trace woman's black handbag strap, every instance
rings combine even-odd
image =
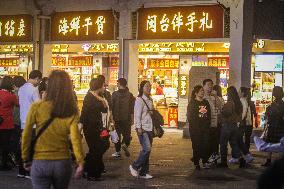
[[[29,160],[28,160],[29,162],[33,160],[33,158],[35,150],[35,146],[38,139],[49,126],[52,122],[55,119],[52,117],[48,119],[45,123],[43,127],[39,130],[37,135],[32,139],[31,144],[30,151]]]
[[[151,110],[143,97],[140,98],[144,101],[144,102],[147,107],[148,111],[154,111],[152,110]]]

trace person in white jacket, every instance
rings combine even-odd
[[[137,133],[142,149],[138,157],[130,167],[130,172],[132,176],[141,178],[146,179],[151,179],[154,177],[149,174],[149,161],[151,150],[153,139],[153,124],[152,120],[151,115],[152,112],[148,109],[153,110],[153,103],[151,97],[150,99],[151,89],[151,85],[149,81],[142,81],[139,88],[139,94],[137,98],[136,98],[134,110],[134,123]]]

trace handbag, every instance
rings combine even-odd
[[[100,132],[100,136],[102,139],[106,139],[110,137],[109,132],[106,128],[103,128]]]
[[[151,110],[145,100],[141,97],[145,104],[148,110],[152,112],[152,114],[150,114],[152,120],[153,126],[153,137],[156,137],[161,138],[164,134],[164,129],[162,127],[164,124],[164,120],[162,115],[156,110],[155,109]]]
[[[35,147],[36,143],[39,138],[43,133],[49,126],[52,122],[55,119],[52,117],[48,119],[45,123],[43,127],[41,128],[40,129],[37,135],[34,135],[36,136],[32,139],[31,144],[30,150],[29,152],[29,156],[27,162],[32,162],[35,151]]]
[[[110,135],[112,143],[113,143],[115,144],[119,142],[119,137],[116,131],[117,130],[114,130],[110,132]]]

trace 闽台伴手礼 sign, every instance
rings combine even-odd
[[[140,39],[190,39],[213,38],[223,38],[224,22],[224,12],[223,8],[218,5],[212,5],[210,6],[199,6],[177,7],[166,7],[144,8],[139,9],[138,14],[138,33],[137,38]]]

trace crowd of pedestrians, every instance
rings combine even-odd
[[[103,176],[107,171],[103,160],[103,156],[110,146],[110,129],[116,138],[114,158],[120,158],[122,149],[126,157],[130,157],[129,147],[132,139],[130,126],[134,125],[142,149],[134,161],[129,167],[130,175],[144,179],[153,179],[149,168],[151,151],[155,130],[153,119],[154,106],[151,96],[151,83],[143,80],[139,85],[139,93],[136,99],[127,87],[127,80],[123,78],[118,79],[117,84],[118,90],[112,94],[107,90],[105,77],[101,75],[91,80],[89,90],[84,99],[81,113],[79,110],[77,100],[72,81],[66,72],[54,69],[48,78],[42,78],[42,72],[35,70],[30,73],[27,82],[23,77],[19,76],[12,78],[6,75],[0,82],[0,131],[1,171],[10,170],[12,161],[18,166],[18,177],[32,179],[33,188],[67,188],[73,171],[73,164],[76,168],[75,177],[83,177],[90,181],[100,181],[104,180]],[[190,97],[187,112],[187,117],[193,153],[192,161],[195,166],[196,170],[207,169],[218,167],[227,168],[229,164],[238,163],[240,168],[248,167],[253,160],[253,156],[250,152],[250,142],[253,126],[258,127],[256,108],[251,98],[251,92],[249,88],[241,87],[239,91],[232,85],[227,90],[227,98],[225,103],[221,87],[214,84],[211,79],[205,79],[202,84],[194,87]],[[269,154],[263,166],[270,166],[272,162],[271,157],[272,152],[283,152],[284,130],[284,103],[282,99],[284,96],[282,87],[274,87],[273,92],[274,101],[266,110],[266,121],[264,133],[261,138],[255,137],[256,148]],[[262,178],[268,182],[267,175],[274,174],[274,164],[268,173],[263,174]],[[82,144],[83,137],[86,141],[88,150],[85,156]],[[228,143],[232,150],[232,158],[228,161]],[[277,165],[283,165],[283,161],[276,161]]]

